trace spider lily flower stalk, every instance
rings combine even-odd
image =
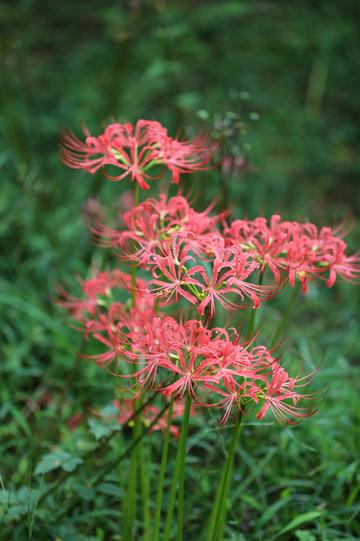
[[[260,419],[268,409],[275,412],[279,422],[293,422],[313,411],[299,409],[298,404],[303,397],[296,390],[296,382],[282,370],[282,385],[274,385],[273,380],[278,377],[275,367],[281,367],[266,348],[252,345],[247,341],[241,342],[238,332],[220,328],[211,329],[203,322],[193,319],[182,322],[155,310],[155,297],[148,292],[145,281],[138,279],[137,283],[138,293],[136,306],[110,300],[108,304],[100,302],[105,292],[109,299],[117,298],[116,290],[131,293],[131,277],[125,273],[102,272],[81,283],[85,298],[91,300],[90,304],[72,296],[70,301],[65,299],[61,302],[72,314],[83,328],[86,338],[96,341],[104,347],[104,352],[88,358],[109,370],[118,377],[127,393],[137,397],[156,390],[160,395],[176,402],[188,396],[197,406],[213,408],[219,412],[220,423],[225,423],[242,413],[249,402],[262,405]],[[182,476],[183,445],[179,459],[178,476]]]
[[[120,381],[126,392],[138,397],[154,391],[177,407],[180,399],[201,407],[212,408],[218,412],[221,424],[241,418],[250,403],[257,405],[259,421],[271,410],[280,423],[293,423],[315,412],[317,396],[303,394],[302,389],[305,379],[293,379],[267,349],[242,340],[236,331],[222,328],[209,328],[204,322],[193,319],[182,322],[155,310],[153,297],[147,295],[143,282],[139,281],[138,286],[140,292],[137,305],[127,307],[116,301],[110,308],[96,302],[89,306],[80,302],[73,314],[82,326],[87,338],[97,341],[105,348],[104,352],[90,358],[100,365],[108,368]],[[179,514],[178,519],[178,539],[182,530],[183,512],[182,507],[186,435],[189,427],[189,419],[186,414],[180,439],[165,528],[165,538],[172,536],[172,519],[178,489]],[[232,465],[240,428],[238,427],[231,446],[232,450],[224,467],[224,474],[219,491],[222,501],[226,501],[231,479]],[[112,297],[116,296],[114,290],[118,288],[131,288],[131,280],[124,275],[114,283],[112,273],[100,274],[99,283],[104,287],[107,280]],[[224,519],[224,508],[218,503],[214,515],[216,528],[221,530]],[[89,293],[97,290],[95,276],[87,283],[83,283],[83,290]],[[156,514],[158,518],[161,506],[158,499]],[[152,419],[155,414],[155,410],[148,413]],[[159,525],[157,521],[155,531],[159,534]],[[167,455],[164,459],[162,471],[166,465]],[[129,511],[132,517],[135,511],[132,507]],[[72,297],[72,305],[68,309],[72,310],[75,301]],[[132,398],[123,405],[134,403]],[[298,405],[305,400],[306,407]],[[167,441],[172,429],[168,428]]]
[[[100,246],[111,249],[126,270],[93,271],[90,279],[80,280],[81,294],[79,298],[60,289],[58,303],[70,313],[86,341],[96,344],[97,353],[85,357],[116,377],[124,398],[116,403],[119,422],[126,423],[150,391],[169,406],[168,417],[158,418],[161,409],[155,404],[143,409],[143,418],[134,422],[137,437],[142,423],[151,423],[152,429],[165,431],[156,503],[153,539],[159,541],[162,500],[170,437],[176,436],[178,444],[173,480],[169,496],[163,541],[173,538],[173,512],[177,501],[178,507],[176,539],[181,541],[183,524],[184,474],[186,442],[191,416],[199,414],[204,407],[217,412],[220,424],[235,424],[227,458],[224,464],[207,532],[207,541],[222,541],[226,517],[226,505],[242,420],[248,411],[255,410],[259,422],[272,415],[279,424],[294,424],[316,412],[321,395],[307,392],[306,388],[315,374],[292,376],[273,352],[289,318],[291,305],[284,312],[270,348],[255,344],[255,310],[289,284],[294,290],[291,303],[296,303],[297,288],[307,293],[310,281],[332,287],[339,278],[351,282],[360,277],[360,253],[349,255],[342,228],[318,228],[313,224],[282,220],[280,216],[229,221],[228,211],[213,215],[213,204],[199,213],[180,192],[171,198],[164,193],[139,202],[139,188],[147,189],[162,171],[170,171],[172,182],[178,184],[180,176],[208,168],[215,147],[202,136],[186,141],[171,138],[160,122],[140,120],[135,124],[110,124],[98,138],[85,131],[85,142],[69,132],[63,135],[61,144],[64,164],[93,173],[99,170],[111,181],[120,181],[128,177],[134,183],[133,208],[124,212],[118,225],[103,223],[103,214],[94,204],[86,213],[88,227]],[[136,514],[136,492],[139,454],[136,450],[131,465],[129,497],[125,507],[129,519],[125,529],[125,540],[133,539]],[[251,309],[246,339],[235,329],[215,326],[218,311],[233,312],[247,308]],[[184,420],[180,431],[173,421],[179,417]],[[143,497],[148,491],[144,484]],[[109,168],[116,171],[111,177]]]

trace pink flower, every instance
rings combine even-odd
[[[167,137],[164,137],[160,143],[158,153],[158,160],[163,163],[171,171],[172,175],[173,183],[179,183],[180,178],[180,174],[185,173],[189,174],[196,171],[203,170],[210,160],[217,147],[214,143],[211,145],[205,136],[199,136],[189,141],[181,141]]]
[[[257,396],[265,400],[264,404],[256,417],[261,420],[269,409],[272,411],[277,421],[283,424],[294,424],[296,420],[312,415],[317,411],[316,407],[306,407],[298,406],[299,400],[309,400],[314,401],[318,396],[314,394],[305,395],[299,393],[296,389],[309,383],[313,377],[313,372],[304,377],[297,379],[290,377],[286,371],[276,363],[271,364],[271,373],[265,387],[260,388]]]
[[[218,215],[210,216],[211,206],[202,212],[195,211],[184,197],[179,195],[168,199],[166,195],[161,193],[159,199],[149,198],[131,210],[123,214],[122,219],[126,229],[118,231],[104,225],[98,220],[90,221],[90,231],[102,240],[100,242],[102,246],[123,247],[136,241],[144,245],[152,245],[163,239],[168,239],[173,235],[181,234],[189,239],[201,241],[202,237],[215,232],[217,224],[224,218],[225,213]]]
[[[276,281],[280,281],[280,272],[286,265],[286,250],[291,237],[292,228],[290,222],[281,222],[280,215],[275,215],[271,217],[269,227],[265,218],[257,218],[253,221],[249,220],[236,220],[231,223],[229,227],[225,229],[225,237],[229,246],[234,245],[253,257],[258,263],[262,273],[267,266],[273,274]]]
[[[344,234],[340,227],[334,230],[328,227],[323,227],[319,232],[315,224],[281,221],[280,215],[273,215],[268,224],[265,218],[257,218],[253,220],[235,220],[225,230],[226,245],[239,247],[254,258],[259,264],[262,272],[267,268],[272,272],[276,281],[281,281],[281,271],[287,273],[290,285],[294,286],[296,279],[300,281],[303,292],[307,291],[309,281],[319,278],[326,280],[327,286],[331,287],[339,276],[348,281],[356,280],[360,273],[360,254],[346,255],[347,244],[340,236]]]
[[[234,310],[240,307],[240,306],[229,299],[228,296],[233,293],[238,294],[238,288],[229,286],[230,281],[233,276],[232,266],[226,261],[222,260],[219,258],[215,258],[212,267],[212,273],[210,277],[206,272],[205,269],[202,269],[201,276],[204,283],[201,288],[203,300],[200,303],[198,309],[199,314],[203,315],[206,309],[209,307],[209,315],[211,319],[215,314],[215,300],[217,300],[225,309]]]
[[[161,251],[161,255],[154,255],[150,253],[148,263],[151,265],[154,278],[149,281],[150,288],[150,292],[165,297],[165,303],[172,301],[177,302],[180,295],[193,304],[196,304],[197,298],[194,292],[199,282],[191,277],[198,273],[201,267],[197,266],[189,269],[185,265],[196,260],[191,255],[187,255],[188,250],[182,238],[172,238],[172,242],[162,242],[158,247]]]
[[[106,305],[106,298],[110,299],[112,289],[119,289],[129,291],[132,289],[131,276],[117,269],[112,270],[114,271],[96,273],[94,270],[92,278],[84,280],[80,280],[82,291],[84,298],[78,298],[68,294],[64,289],[59,289],[59,298],[57,304],[67,309],[73,316],[76,319],[83,322],[90,316],[94,315],[101,305]],[[145,286],[141,280],[137,280],[137,288],[142,291]]]
[[[86,136],[85,143],[70,132],[65,132],[61,138],[62,161],[69,167],[77,169],[82,169],[94,174],[98,169],[102,169],[105,177],[112,181],[118,181],[130,176],[131,181],[136,181],[144,189],[149,189],[149,180],[154,180],[156,176],[152,176],[147,172],[157,165],[163,165],[172,172],[173,183],[178,183],[180,173],[188,173],[203,169],[211,158],[214,148],[204,137],[198,137],[188,141],[179,141],[168,136],[166,128],[156,121],[139,120],[134,127],[131,123],[122,124],[116,123],[109,125],[101,135],[97,137],[91,136],[87,129],[83,130]],[[111,176],[106,170],[110,165],[120,170],[119,175]]]
[[[203,299],[199,306],[199,313],[204,314],[205,309],[209,306],[209,315],[211,319],[215,313],[215,300],[219,302],[226,310],[235,310],[247,307],[246,299],[251,299],[254,309],[260,305],[262,297],[268,296],[276,290],[271,286],[260,286],[251,283],[250,277],[254,271],[258,268],[258,264],[244,252],[235,248],[229,248],[218,252],[212,264],[212,273],[210,277],[204,269],[198,272],[201,274],[202,282],[201,286]],[[238,299],[235,301],[231,299],[231,295],[236,295]]]

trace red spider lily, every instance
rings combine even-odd
[[[80,355],[81,358],[89,359],[90,360],[101,366],[106,366],[118,360],[123,353],[123,349],[121,348],[118,349],[114,347],[114,336],[111,336],[110,339],[106,338],[98,333],[95,333],[91,336],[96,340],[100,342],[107,347],[106,351],[100,354],[92,355]],[[113,335],[113,332],[110,333]]]
[[[178,183],[180,173],[188,173],[203,169],[210,159],[214,151],[214,147],[205,137],[198,137],[188,141],[179,141],[168,136],[167,131],[160,123],[153,121],[139,120],[134,127],[129,123],[123,124],[115,123],[107,126],[103,134],[97,137],[92,137],[86,128],[84,131],[86,138],[84,143],[71,132],[65,132],[61,139],[61,145],[63,162],[71,168],[83,169],[93,174],[101,168],[105,177],[112,181],[118,181],[128,177],[133,181],[137,181],[142,189],[149,189],[148,181],[156,179],[147,172],[155,165],[163,165],[171,171],[174,183]],[[108,166],[114,166],[121,170],[119,175],[111,176],[104,170]]]
[[[173,332],[174,322],[171,318],[163,318],[158,317],[147,324],[143,328],[129,334],[132,344],[131,350],[136,356],[137,371],[133,374],[140,386],[138,391],[141,392],[145,389],[156,387],[157,383],[158,373],[161,368],[168,368],[169,360],[174,352],[172,345],[169,339]]]
[[[210,335],[197,321],[191,321],[183,325],[178,323],[171,317],[162,318],[157,316],[154,320],[135,332],[130,331],[127,337],[130,341],[129,355],[131,363],[136,357],[138,370],[132,374],[140,385],[140,393],[146,388],[157,388],[166,395],[173,394],[182,395],[182,388],[187,378],[185,373],[188,363],[187,358],[191,351],[195,352],[197,344],[203,344]],[[175,385],[163,385],[163,379],[175,376],[180,378],[181,374],[185,377]],[[163,369],[160,380],[157,381],[159,369]]]
[[[302,397],[295,388],[307,383],[306,377],[295,380],[289,377],[267,349],[261,346],[251,348],[249,342],[241,343],[237,331],[218,328],[208,330],[201,321],[189,320],[183,323],[163,314],[155,315],[154,303],[145,292],[145,296],[139,295],[137,304],[129,308],[119,302],[112,302],[106,307],[100,304],[93,314],[88,314],[84,324],[85,336],[105,346],[105,352],[85,357],[104,367],[117,363],[116,375],[130,383],[128,390],[132,390],[135,397],[149,389],[157,390],[166,397],[181,397],[190,393],[195,403],[223,410],[221,422],[226,422],[233,410],[240,409],[250,401],[265,402],[257,417],[262,418],[270,408],[279,422],[289,422],[310,414],[314,411],[299,406],[298,402]],[[171,242],[163,242],[163,274],[170,283],[174,283],[174,277],[186,277],[185,263],[192,263],[183,239],[174,237]],[[129,287],[128,275],[113,273],[102,273],[83,283],[83,290],[91,299],[111,286]],[[216,258],[214,262],[215,285],[225,283],[233,274],[233,260],[226,248],[223,260]],[[203,267],[191,269],[200,276],[198,280],[189,275],[188,283],[200,290],[201,282],[204,282]],[[162,268],[158,260],[156,269]],[[175,291],[174,295],[184,293]],[[74,308],[68,305],[70,311]]]
[[[167,137],[163,137],[159,145],[158,156],[158,160],[165,164],[172,173],[172,178],[174,183],[178,183],[180,178],[180,173],[191,173],[195,171],[204,170],[210,159],[217,147],[215,143],[210,144],[207,138],[203,136],[199,136],[189,141],[181,141]]]
[[[242,392],[245,385],[239,385],[234,378],[227,378],[222,380],[224,388],[221,388],[219,385],[215,386],[211,384],[206,384],[206,388],[211,391],[214,391],[218,395],[224,397],[210,406],[223,410],[225,410],[219,422],[222,423],[226,423],[234,409],[243,413],[243,403],[244,397]]]
[[[228,298],[228,294],[237,294],[238,292],[237,288],[228,285],[228,279],[233,276],[232,269],[229,269],[229,265],[216,258],[213,264],[211,277],[206,273],[205,269],[201,268],[201,277],[204,283],[201,286],[201,294],[203,298],[199,305],[198,310],[199,314],[203,315],[209,306],[209,316],[210,318],[214,317],[216,309],[215,306],[215,300],[217,300],[225,309],[230,310],[240,309],[240,306]],[[222,273],[226,269],[226,271]]]
[[[210,367],[206,358],[202,360],[194,346],[189,352],[181,351],[178,357],[166,366],[172,375],[173,382],[159,389],[166,396],[171,396],[182,397],[187,393],[200,405],[204,405],[201,396],[208,382],[214,380],[213,372],[217,367]]]
[[[282,280],[276,280],[275,284],[266,286],[253,284],[249,279],[254,271],[259,268],[259,264],[254,260],[245,252],[234,247],[228,251],[232,259],[233,276],[229,278],[229,284],[237,287],[238,292],[243,302],[247,296],[253,303],[253,308],[259,308],[262,298],[270,298],[280,291],[283,285],[284,285]]]
[[[140,329],[148,328],[149,322],[154,322],[155,312],[155,307],[152,299],[147,297],[143,298],[138,294],[136,305],[128,309],[123,303],[112,303],[105,313],[99,313],[85,324],[85,335],[87,338],[90,336],[97,341],[100,342],[108,348],[104,353],[93,356],[83,356],[89,359],[93,359],[96,363],[105,363],[109,364],[115,360],[120,359],[128,363],[133,363],[137,361],[137,354],[132,350],[134,334],[138,333]]]
[[[203,235],[188,229],[192,221],[177,218],[174,214],[170,217],[165,204],[165,199],[160,200],[160,213],[148,212],[149,207],[152,211],[158,202],[151,199],[126,215],[124,219],[130,229],[117,233],[111,229],[106,231],[109,244],[125,244],[123,257],[151,270],[153,277],[149,284],[153,293],[164,297],[164,302],[177,301],[181,295],[193,304],[199,303],[199,313],[203,315],[208,306],[210,318],[215,314],[215,300],[219,301],[226,310],[233,310],[245,307],[246,298],[251,299],[255,308],[259,306],[262,298],[274,293],[279,289],[272,286],[258,286],[250,282],[249,277],[260,265],[249,254],[234,246],[227,248],[224,240],[219,231],[207,231],[215,226],[217,220],[210,220],[206,215],[200,219],[200,214],[187,210],[187,216],[194,215],[198,226],[204,219],[206,225],[202,225]],[[184,209],[182,197],[172,198],[168,206],[177,209],[179,204]],[[231,294],[240,297],[241,304],[231,299]],[[210,262],[205,271],[204,261]]]
[[[197,303],[196,290],[196,285],[200,285],[198,281],[191,277],[197,273],[203,268],[198,266],[188,269],[185,264],[196,261],[191,255],[187,255],[188,250],[183,239],[178,237],[169,242],[162,242],[158,247],[161,251],[161,255],[152,255],[148,256],[152,262],[146,261],[151,264],[153,277],[147,284],[154,287],[149,290],[154,293],[165,297],[165,303],[172,301],[177,301],[180,295],[193,304]]]
[[[144,329],[145,333],[132,334],[133,344],[133,349],[138,355],[138,364],[144,366],[138,370],[135,375],[141,386],[140,391],[147,387],[157,387],[164,395],[169,396],[173,394],[182,396],[182,390],[186,391],[187,369],[188,363],[187,359],[190,352],[195,350],[198,344],[203,344],[209,336],[205,329],[196,321],[191,320],[184,325],[178,323],[172,318],[168,317],[163,319],[157,318]],[[175,376],[182,381],[176,381],[174,385],[163,386],[163,379]],[[159,369],[163,369],[161,378],[157,384],[156,379]]]
[[[257,218],[253,221],[243,220],[235,220],[225,231],[225,237],[230,245],[234,244],[253,257],[258,262],[262,273],[268,266],[273,274],[276,281],[280,281],[280,272],[286,262],[286,247],[291,235],[291,224],[288,222],[281,222],[280,215],[273,215],[268,226],[265,218]]]
[[[121,404],[123,418],[128,418],[134,407],[134,398],[152,389],[160,393],[161,398],[192,396],[194,403],[221,410],[221,422],[226,422],[232,413],[241,412],[251,402],[259,406],[258,418],[262,419],[269,409],[280,423],[292,423],[315,412],[314,407],[304,407],[300,401],[313,401],[316,395],[304,394],[301,390],[312,380],[312,375],[292,378],[267,348],[254,345],[255,338],[243,342],[235,329],[210,328],[210,320],[215,314],[219,304],[226,310],[236,310],[250,305],[254,308],[281,289],[287,279],[292,287],[298,281],[305,293],[310,281],[324,280],[330,288],[339,277],[349,281],[358,280],[360,273],[360,253],[348,255],[344,229],[324,227],[319,230],[314,224],[283,221],[279,215],[251,220],[235,220],[227,226],[224,222],[226,212],[216,216],[211,215],[212,206],[198,213],[181,194],[171,198],[161,193],[158,199],[150,198],[129,211],[130,201],[121,202],[124,213],[118,226],[110,227],[103,224],[103,212],[95,201],[90,201],[85,212],[90,229],[103,246],[116,248],[122,261],[139,266],[142,275],[148,274],[147,280],[136,279],[134,270],[131,276],[119,270],[93,274],[90,279],[81,282],[82,298],[76,298],[63,291],[60,303],[80,322],[85,339],[95,341],[103,351],[95,355],[84,356],[110,371],[109,365],[117,364],[112,371],[125,382],[133,398]],[[100,169],[109,180],[116,181],[128,178],[144,189],[165,170],[170,171],[173,183],[178,183],[181,174],[187,174],[207,168],[215,147],[205,137],[196,137],[189,141],[181,141],[170,137],[163,125],[153,121],[139,120],[135,125],[114,123],[106,127],[100,136],[94,137],[85,129],[85,142],[68,132],[61,137],[63,160],[68,166],[94,173]],[[180,300],[181,297],[190,302],[189,313],[195,305],[203,321],[192,319],[177,321],[160,310],[163,306]],[[275,285],[257,285],[253,283],[254,274],[263,277],[268,270],[274,277]],[[159,412],[156,406],[148,406],[145,410],[145,422],[151,422]],[[223,163],[224,173],[243,166],[226,158]],[[165,417],[157,424],[162,430],[166,426]],[[110,176],[109,168],[117,170],[117,174]],[[248,328],[253,328],[256,322],[250,320]]]
[[[62,134],[60,142],[61,146],[63,163],[69,167],[79,169],[83,169],[91,173],[95,173],[100,168],[107,164],[117,165],[118,161],[115,157],[114,153],[111,151],[114,140],[118,139],[125,141],[127,137],[123,134],[130,125],[126,125],[122,126],[117,124],[112,124],[107,127],[103,134],[98,137],[91,136],[88,130],[84,129],[86,140],[84,142],[77,138],[72,132],[68,131]]]
[[[212,273],[210,277],[203,268],[200,273],[203,281],[202,290],[203,299],[200,304],[198,309],[200,314],[204,314],[206,308],[209,306],[209,314],[212,319],[215,313],[215,299],[227,310],[234,310],[246,307],[244,302],[247,297],[252,300],[255,309],[260,305],[261,297],[268,296],[273,289],[268,286],[257,286],[247,280],[259,265],[246,254],[235,248],[231,248],[223,251],[222,257],[216,256],[212,264]],[[234,294],[239,297],[242,304],[231,300],[228,296]]]
[[[226,310],[235,310],[250,306],[257,309],[261,302],[278,292],[288,280],[292,287],[298,280],[305,292],[310,280],[323,279],[330,288],[339,277],[351,282],[360,276],[360,254],[348,255],[343,230],[326,227],[319,230],[314,224],[283,221],[278,214],[269,219],[237,220],[228,225],[224,224],[225,213],[215,216],[211,215],[212,206],[198,213],[183,196],[169,197],[161,193],[159,199],[150,198],[123,214],[119,228],[102,225],[102,211],[93,201],[86,212],[90,228],[103,246],[116,248],[122,261],[138,266],[142,276],[148,274],[147,280],[137,279],[119,270],[96,274],[82,282],[82,299],[64,293],[60,303],[81,323],[85,338],[102,346],[103,352],[86,357],[110,371],[109,366],[115,364],[111,372],[123,380],[132,397],[122,405],[124,419],[133,408],[133,399],[152,389],[165,398],[191,396],[195,404],[213,407],[221,412],[221,422],[225,422],[251,402],[258,405],[261,420],[269,409],[280,423],[292,423],[315,412],[314,407],[305,407],[300,401],[313,401],[316,395],[304,394],[300,389],[311,381],[312,375],[292,378],[267,348],[254,345],[255,338],[243,342],[234,329],[211,328],[211,321],[220,305]],[[211,153],[207,144],[201,137],[185,143],[172,139],[158,122],[139,121],[136,126],[116,124],[107,127],[101,137],[92,137],[87,133],[85,144],[68,133],[63,140],[64,160],[69,166],[94,172],[107,166],[116,166],[121,172],[110,180],[120,180],[128,176],[144,188],[148,188],[149,170],[157,164],[171,170],[173,182],[178,182],[180,174],[205,168]],[[192,319],[178,321],[158,310],[171,303],[177,302],[182,298],[195,307],[203,322]],[[252,282],[255,275],[262,277],[267,268],[274,277],[274,285],[258,285]],[[151,422],[160,410],[154,405],[145,411],[145,419]],[[162,419],[158,426],[164,428],[167,420]]]
[[[88,338],[95,333],[104,333],[105,336],[112,332],[117,326],[119,322],[125,318],[126,312],[124,304],[120,303],[111,303],[107,309],[102,312],[100,311],[93,315],[91,319],[87,319],[83,321],[81,321],[84,325],[85,333],[85,337]]]
[[[203,237],[216,232],[216,226],[223,218],[225,213],[213,216],[209,214],[211,207],[202,212],[198,212],[191,208],[186,199],[180,195],[167,199],[166,194],[160,194],[159,200],[150,198],[124,214],[122,218],[126,229],[119,231],[106,226],[94,215],[90,216],[89,227],[92,233],[99,238],[102,246],[127,248],[128,252],[134,249],[134,242],[140,244],[145,250],[148,246],[152,248],[160,240],[168,240],[174,235],[180,234],[185,238],[189,238],[189,242],[193,248],[202,242]]]
[[[117,269],[107,272],[94,273],[90,279],[80,280],[81,287],[84,298],[78,298],[68,294],[66,290],[62,289],[59,290],[59,297],[57,304],[67,309],[72,315],[76,319],[84,323],[89,317],[93,317],[97,311],[99,311],[102,306],[106,306],[112,295],[112,290],[117,289],[130,292],[133,288],[131,276]],[[138,292],[145,291],[146,287],[144,281],[137,279],[135,286]]]
[[[349,256],[346,253],[347,246],[345,241],[341,238],[334,236],[334,231],[330,228],[325,227],[320,230],[318,237],[313,238],[311,249],[315,254],[314,259],[314,265],[324,274],[328,274],[328,278],[325,277],[327,286],[332,288],[338,275],[346,281],[354,282],[359,278],[360,272],[360,252],[354,254]]]
[[[64,163],[70,167],[83,169],[91,173],[95,172],[100,168],[111,165],[120,169],[121,173],[116,176],[111,176],[104,171],[104,175],[110,180],[118,181],[130,175],[131,181],[137,181],[143,189],[148,189],[149,185],[145,179],[153,178],[145,172],[149,166],[156,158],[154,146],[165,130],[158,122],[139,120],[134,128],[130,123],[124,124],[112,124],[107,127],[102,135],[94,137],[89,134],[88,130],[84,130],[86,137],[85,144],[70,132],[65,133],[62,137],[61,143]]]
[[[299,379],[291,378],[285,370],[276,363],[272,364],[272,375],[264,388],[259,389],[258,397],[265,400],[264,404],[256,417],[261,420],[270,408],[277,421],[283,424],[295,424],[295,419],[299,419],[310,416],[316,412],[316,408],[307,408],[298,406],[299,400],[314,400],[317,395],[306,395],[298,393],[297,388],[305,385],[313,378],[313,373]]]
[[[85,280],[80,280],[82,291],[85,298],[80,299],[68,294],[64,289],[59,289],[59,299],[57,303],[68,310],[76,319],[83,320],[85,313],[93,316],[100,304],[104,304],[104,300],[99,297],[109,297],[112,288],[128,289],[131,285],[131,277],[117,269],[110,272],[101,272],[97,274],[94,271],[92,278]]]
[[[275,215],[270,218],[269,226],[265,218],[258,218],[252,221],[244,220],[235,220],[225,231],[225,237],[228,245],[236,245],[249,254],[260,264],[262,273],[267,267],[272,272],[276,280],[280,281],[280,272],[284,271],[288,274],[290,285],[294,285],[296,280],[300,280],[303,292],[307,292],[309,279],[325,278],[327,285],[331,287],[339,276],[348,281],[352,281],[358,278],[360,270],[360,254],[346,255],[346,242],[338,235],[342,236],[346,233],[341,227],[334,229],[323,227],[319,232],[315,224],[281,221],[280,215]]]
[[[119,373],[119,377],[132,378],[136,381],[136,395],[150,388],[156,389],[166,396],[182,397],[186,394],[190,394],[195,402],[203,406],[214,407],[223,411],[221,422],[226,422],[234,409],[241,409],[250,401],[260,402],[264,399],[264,404],[258,415],[259,419],[263,418],[267,409],[271,409],[280,422],[292,422],[296,419],[314,413],[313,409],[298,407],[301,398],[310,399],[309,395],[299,394],[296,388],[306,385],[312,378],[312,374],[302,378],[294,379],[289,377],[287,373],[265,347],[257,346],[249,350],[249,344],[239,344],[237,333],[231,338],[225,329],[207,330],[200,321],[190,320],[184,324],[178,323],[171,317],[157,317],[142,329],[129,332],[126,338],[119,334],[115,335],[122,353],[122,359],[131,364],[136,363],[138,367],[135,373]],[[115,352],[120,349],[115,347]]]
[[[226,251],[225,242],[224,238],[219,231],[214,231],[216,232],[211,232],[200,235],[195,235],[189,234],[187,237],[187,242],[189,247],[200,260],[206,262],[210,262],[216,258],[222,259]]]
[[[329,264],[329,277],[326,283],[328,287],[332,287],[336,280],[336,276],[341,276],[344,280],[352,283],[358,280],[360,275],[360,252],[357,253],[351,256],[347,256],[343,252],[336,254],[332,257],[328,254]]]

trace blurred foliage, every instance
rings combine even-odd
[[[85,3],[67,0],[56,4],[27,0],[0,3],[1,129],[0,232],[1,236],[0,285],[1,322],[0,445],[2,460],[0,491],[0,539],[119,540],[119,487],[116,472],[108,475],[100,485],[91,486],[92,474],[120,453],[129,437],[126,433],[101,446],[85,422],[73,430],[74,413],[87,417],[113,400],[113,383],[105,373],[76,359],[76,353],[83,345],[53,303],[57,283],[71,281],[74,274],[86,275],[91,265],[101,267],[105,255],[91,245],[81,219],[82,206],[89,196],[97,196],[107,205],[128,186],[126,182],[115,185],[76,171],[66,170],[59,162],[57,143],[60,130],[68,127],[78,132],[84,123],[97,135],[108,120],[133,121],[139,118],[158,119],[174,134],[192,135],[203,128],[222,142],[222,157],[238,158],[229,176],[219,169],[184,179],[184,188],[201,208],[215,197],[238,217],[279,212],[287,219],[309,219],[320,225],[355,218],[360,208],[359,170],[360,4],[355,0],[294,0],[215,1],[207,0],[141,1],[89,0]],[[296,539],[300,541],[359,540],[359,412],[358,407],[359,345],[356,320],[360,293],[348,284],[328,290],[314,288],[297,311],[283,356],[301,358],[308,369],[323,361],[317,385],[331,385],[318,415],[298,428],[278,428],[271,422],[254,426],[249,418],[238,457],[227,540]],[[224,432],[211,420],[192,432],[188,457],[187,540],[197,538],[206,521],[215,479],[223,459],[222,440]],[[63,480],[47,461],[54,455],[71,459],[72,473]],[[286,298],[271,304],[262,331],[268,336]],[[158,457],[162,439],[153,434],[153,455]],[[353,250],[358,245],[359,228],[356,224],[351,236]],[[91,461],[82,459],[92,448],[95,453]],[[49,473],[33,476],[43,465]]]

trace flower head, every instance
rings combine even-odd
[[[204,137],[197,137],[188,141],[180,141],[169,136],[166,129],[158,122],[154,121],[138,120],[134,127],[131,123],[122,124],[116,123],[107,126],[102,134],[96,137],[92,136],[87,129],[84,129],[85,141],[80,140],[71,132],[65,132],[60,139],[63,163],[72,168],[85,170],[91,174],[101,169],[105,177],[112,181],[120,181],[128,176],[132,182],[136,182],[144,189],[149,189],[149,182],[157,177],[148,173],[152,168],[159,165],[165,167],[171,172],[173,182],[178,184],[181,173],[189,173],[203,169],[208,164],[215,149],[214,145]],[[109,174],[109,167],[119,171],[118,174]]]
[[[325,280],[328,287],[332,286],[338,276],[348,281],[355,281],[360,276],[360,252],[353,255],[347,255],[347,247],[341,228],[322,227],[319,231],[315,224],[283,221],[279,215],[273,215],[268,223],[265,218],[257,218],[253,220],[234,220],[225,230],[225,237],[227,245],[239,247],[257,261],[262,272],[268,268],[274,276],[275,280],[279,281],[281,273],[285,272],[288,276],[290,285],[294,285],[296,280],[300,281],[303,292],[307,292],[309,281],[319,278]]]

